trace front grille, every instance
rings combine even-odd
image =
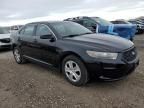
[[[0,42],[5,43],[10,43],[10,39],[8,38],[4,38],[6,39],[0,39]]]
[[[136,57],[137,55],[136,48],[131,48],[133,49],[130,49],[124,52],[123,55],[123,59],[128,62],[133,61]]]

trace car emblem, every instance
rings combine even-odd
[[[132,55],[135,55],[135,52],[133,50]]]

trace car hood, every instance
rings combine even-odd
[[[10,34],[0,34],[0,39],[9,38],[10,38]]]
[[[120,52],[124,50],[128,49],[134,45],[133,42],[132,42],[128,40],[123,38],[110,35],[104,34],[91,34],[87,35],[84,35],[71,38],[66,38],[70,40],[74,40],[75,43],[76,41],[76,43],[88,46],[92,48],[92,50],[97,49],[103,51],[118,52]]]

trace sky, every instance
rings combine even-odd
[[[140,16],[144,16],[144,0],[0,0],[0,26],[6,26],[20,24],[25,24],[30,22],[41,21],[58,20],[62,20],[70,17],[85,16],[95,16],[103,18],[107,20],[124,19],[130,19],[135,18]]]

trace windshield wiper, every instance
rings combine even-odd
[[[81,35],[90,34],[95,34],[91,32],[89,32],[85,33],[81,34]]]
[[[86,32],[88,33],[79,34],[75,34],[64,36],[62,37],[65,38],[70,37],[74,37],[83,35],[88,34],[94,34],[91,32]]]
[[[72,37],[80,36],[80,34],[73,34],[75,35],[71,35],[63,36],[63,38]]]

